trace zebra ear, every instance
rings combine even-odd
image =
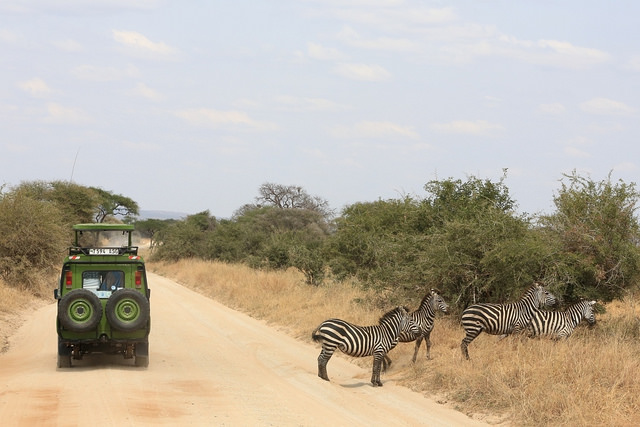
[[[589,302],[589,305],[594,305],[597,303],[595,302],[597,301],[593,300]]]

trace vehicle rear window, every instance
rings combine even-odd
[[[102,270],[100,271],[85,271],[82,275],[82,287],[91,290],[113,290],[124,287],[124,272],[119,270]]]

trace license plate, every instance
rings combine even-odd
[[[101,299],[106,299],[110,297],[112,293],[112,291],[102,291],[98,290],[100,291],[95,291],[96,295]]]
[[[116,248],[92,248],[94,249],[89,249],[89,255],[118,255],[120,251]]]

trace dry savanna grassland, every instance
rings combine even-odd
[[[498,337],[482,334],[469,345],[471,361],[463,360],[459,344],[464,334],[459,322],[459,314],[438,315],[432,335],[431,360],[427,360],[423,342],[416,364],[411,363],[415,343],[400,343],[389,355],[394,360],[389,372],[401,384],[470,415],[479,415],[484,420],[506,425],[558,426],[623,426],[640,425],[640,321],[640,296],[636,295],[605,305],[606,313],[597,315],[597,323],[591,329],[582,324],[568,340],[559,342],[512,336],[498,342]],[[305,285],[303,276],[295,270],[276,272],[257,271],[244,266],[194,260],[184,260],[176,263],[148,263],[149,270],[173,279],[195,291],[254,317],[262,319],[302,341],[311,343],[310,333],[323,320],[334,316],[361,325],[376,324],[382,314],[393,306],[380,309],[380,297],[364,291],[355,284],[328,281],[320,287]],[[54,277],[44,279],[36,290],[36,301],[25,290],[10,288],[0,281],[0,350],[6,349],[7,337],[20,324],[19,319],[38,306],[52,303]],[[372,358],[351,358],[337,352],[335,357],[345,357],[369,370]],[[417,294],[405,304],[414,310],[424,295]]]
[[[498,337],[482,334],[469,345],[471,361],[462,359],[460,348],[463,333],[458,314],[438,315],[432,335],[431,360],[426,360],[426,351],[423,342],[416,364],[411,363],[415,343],[400,343],[389,355],[394,360],[390,370],[399,383],[468,414],[484,414],[483,418],[507,425],[528,425],[617,426],[640,425],[640,321],[640,299],[631,296],[624,300],[606,304],[606,314],[598,314],[596,326],[588,328],[583,322],[568,340],[558,342],[545,339],[530,339],[525,336],[512,336],[498,342]],[[149,263],[150,270],[170,278],[226,305],[268,322],[302,341],[309,342],[312,330],[326,318],[337,317],[361,325],[376,324],[383,311],[370,301],[380,301],[354,284],[328,283],[315,287],[304,284],[304,279],[298,271],[273,272],[257,271],[244,266],[192,260],[185,260],[175,263]],[[360,365],[370,367],[372,360],[368,358],[349,358]],[[423,295],[417,295],[406,305],[415,310]]]
[[[53,301],[53,290],[55,286],[55,277],[48,278],[42,277],[37,283],[33,283],[29,289],[8,285],[0,279],[0,354],[8,349],[8,338],[20,324],[25,314],[34,309],[42,306]],[[55,331],[55,324],[52,329]]]

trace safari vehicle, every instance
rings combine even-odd
[[[73,359],[78,360],[88,353],[122,354],[126,359],[134,358],[135,366],[148,367],[148,339],[150,331],[150,297],[144,261],[138,254],[138,247],[132,245],[133,226],[125,224],[78,224],[73,226],[75,238],[64,261],[58,286],[53,295],[57,301],[58,368],[71,367]]]

